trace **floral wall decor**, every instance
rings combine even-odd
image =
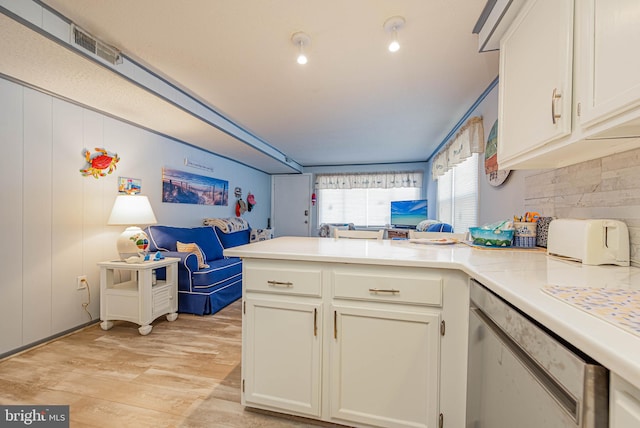
[[[84,149],[82,153],[86,161],[86,165],[84,169],[80,169],[81,174],[84,176],[92,176],[97,179],[111,173],[116,169],[116,165],[120,159],[116,153],[109,152],[103,148],[94,148],[96,152],[92,154],[88,149]],[[107,172],[103,171],[107,170]]]
[[[162,202],[177,203],[228,206],[228,181],[218,179],[169,168],[163,168],[162,177],[163,185]]]

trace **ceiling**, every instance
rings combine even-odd
[[[101,40],[121,50],[125,55],[173,83],[302,166],[387,163],[425,161],[498,74],[498,52],[478,53],[478,37],[471,32],[486,0],[269,0],[224,1],[220,0],[112,0],[103,2],[80,0],[42,0],[42,2]],[[210,138],[192,126],[188,137],[178,133],[176,137],[270,173],[284,172],[278,167],[252,160],[256,154],[244,143],[225,134]],[[397,33],[402,48],[394,54],[385,49],[392,36],[382,28],[386,19],[396,15],[404,16],[407,24]],[[304,67],[296,63],[297,49],[291,41],[292,33],[303,30],[312,40],[306,51],[310,61]],[[177,113],[164,116],[162,122],[185,126],[183,115]],[[136,122],[135,104],[129,105],[126,119]]]

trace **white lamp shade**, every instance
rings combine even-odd
[[[119,195],[117,197],[108,220],[108,225],[139,225],[156,224],[157,222],[148,198],[141,195]]]
[[[130,225],[119,237],[117,243],[117,249],[122,261],[123,260],[147,251],[149,243],[147,235],[137,226],[132,225],[144,225],[157,223],[154,213],[147,197],[139,195],[119,195],[116,199],[108,221],[108,225]]]

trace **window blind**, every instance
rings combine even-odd
[[[477,226],[478,208],[478,154],[475,153],[465,160],[449,170],[438,178],[438,219],[443,222],[451,224],[455,232],[460,233],[467,232],[469,227]]]
[[[407,200],[420,199],[421,187],[399,187],[395,188],[374,189],[368,188],[344,189],[321,189],[317,190],[318,204],[318,223],[352,223],[357,226],[367,227],[374,226],[382,227],[390,223],[390,201],[395,200]]]

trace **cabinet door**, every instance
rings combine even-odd
[[[584,55],[585,60],[583,68],[587,76],[585,88],[587,97],[581,103],[581,123],[591,125],[632,108],[640,106],[640,57],[635,53],[640,42],[640,2],[636,0],[590,0],[585,2],[582,21],[584,25],[581,51]]]
[[[558,139],[571,133],[573,41],[573,0],[529,0],[522,9],[501,41],[500,56],[498,159],[500,167],[505,168],[530,151]]]
[[[321,341],[321,304],[285,302],[248,297],[243,321],[245,324],[243,339],[243,375],[244,387],[243,404],[255,404],[276,410],[291,411],[298,414],[320,417]]]
[[[439,331],[440,316],[437,312],[427,313],[417,313],[334,306],[333,311],[334,321],[331,344],[330,389],[330,415],[332,419],[381,426],[412,427],[437,427],[438,411],[440,338]]]
[[[640,426],[640,390],[622,379],[613,372],[611,378],[610,405],[610,428],[635,428]]]

